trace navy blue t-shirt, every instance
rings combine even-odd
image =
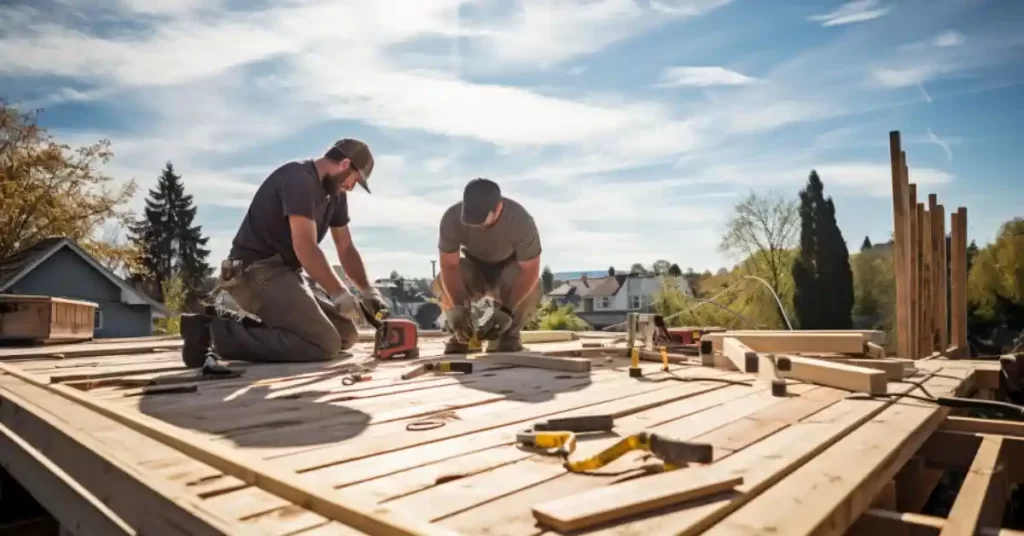
[[[288,218],[291,214],[305,216],[316,222],[318,244],[322,240],[330,227],[341,227],[350,223],[346,192],[331,196],[326,192],[312,160],[305,160],[286,163],[271,173],[258,189],[232,243],[230,257],[248,262],[253,262],[279,254],[287,265],[297,269],[302,267],[294,251]]]

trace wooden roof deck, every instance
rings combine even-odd
[[[74,534],[407,534],[546,535],[561,534],[537,522],[532,509],[557,498],[567,502],[545,510],[571,511],[622,506],[635,498],[726,476],[743,477],[737,489],[698,501],[684,502],[594,527],[587,534],[706,534],[710,535],[886,533],[911,529],[932,534],[972,533],[975,527],[999,528],[1001,516],[991,516],[1001,477],[1016,483],[1018,434],[1011,423],[947,419],[950,409],[911,399],[856,398],[848,390],[790,380],[787,397],[776,397],[756,374],[683,363],[670,365],[672,374],[692,381],[649,381],[666,377],[659,362],[643,362],[645,381],[629,377],[625,357],[592,357],[590,373],[504,366],[478,360],[473,374],[398,378],[410,363],[379,364],[369,381],[343,386],[347,363],[365,359],[369,344],[358,345],[351,361],[320,364],[238,364],[246,372],[238,378],[201,380],[181,367],[176,341],[159,340],[0,351],[0,368],[0,461]],[[629,433],[646,430],[712,444],[715,462],[637,478],[644,463],[631,453],[604,468],[599,476],[568,473],[559,458],[517,449],[514,433],[541,419],[585,414],[615,414],[617,434],[581,439],[574,459],[598,452]],[[920,392],[918,382],[932,395],[986,393],[996,387],[993,364],[935,359],[918,361],[914,377],[887,383],[888,393]],[[920,511],[943,468],[968,469],[972,472],[948,519],[896,514]],[[527,345],[531,351],[562,353],[583,345],[578,341]],[[421,356],[441,355],[442,338],[422,339]],[[430,417],[444,424],[429,430],[408,430],[409,424]],[[617,491],[600,499],[579,495],[603,488]],[[64,359],[33,358],[32,352],[64,353]]]

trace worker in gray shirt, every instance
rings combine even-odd
[[[498,308],[494,324],[506,327],[495,340],[488,341],[488,351],[521,351],[520,330],[536,310],[541,298],[540,279],[540,256],[542,249],[538,230],[532,216],[521,204],[502,195],[499,185],[490,180],[476,177],[466,185],[462,201],[451,206],[442,216],[439,229],[440,274],[433,282],[432,291],[438,298],[453,335],[446,345],[445,353],[468,353],[468,342],[475,332],[470,316],[470,303],[484,296],[493,296]]]
[[[182,315],[183,361],[189,367],[202,367],[211,353],[224,359],[266,362],[275,361],[317,361],[333,359],[356,342],[357,331],[353,320],[361,314],[360,303],[373,315],[387,307],[379,292],[371,286],[363,262],[350,234],[347,195],[358,183],[369,193],[367,182],[375,163],[366,143],[352,139],[342,139],[329,148],[321,158],[286,163],[271,173],[258,189],[232,243],[229,258],[222,263],[218,284],[248,315],[242,318],[208,314]],[[342,267],[361,294],[358,301],[337,275],[318,246],[329,229]],[[329,301],[317,297],[301,275],[303,269],[330,297]]]

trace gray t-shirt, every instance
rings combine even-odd
[[[518,261],[526,261],[538,257],[542,251],[539,233],[533,218],[522,205],[510,199],[503,197],[503,210],[497,222],[490,228],[478,228],[462,224],[461,219],[462,201],[452,205],[441,218],[439,233],[439,250],[443,253],[459,252],[461,247],[469,257],[488,263],[499,263],[513,258]]]
[[[342,227],[349,223],[349,218],[346,193],[332,196],[326,192],[312,160],[287,162],[271,173],[258,189],[232,243],[230,257],[249,262],[260,260],[279,254],[287,265],[297,269],[302,267],[293,249],[288,215],[299,215],[308,217],[316,223],[318,243],[322,240],[330,227]]]

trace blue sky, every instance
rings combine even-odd
[[[836,203],[840,226],[852,250],[868,235],[875,241],[886,240],[892,228],[888,131],[901,130],[911,172],[922,193],[936,192],[948,211],[967,206],[971,239],[989,241],[1002,221],[1022,213],[1024,194],[1019,173],[1024,73],[1024,3],[1013,0],[802,1],[706,0],[287,0],[40,0],[11,3],[0,14],[0,89],[15,104],[45,108],[43,119],[56,135],[73,144],[109,138],[116,155],[105,171],[149,189],[166,161],[172,161],[200,206],[199,219],[212,240],[212,264],[224,256],[253,191],[266,174],[286,160],[318,156],[336,138],[352,136],[367,140],[378,157],[370,194],[351,193],[352,231],[374,278],[396,270],[411,276],[428,276],[436,253],[438,219],[472,177],[487,176],[532,211],[541,229],[545,263],[557,271],[596,269],[666,259],[701,271],[735,263],[716,248],[732,206],[751,190],[795,196],[814,167]]]

